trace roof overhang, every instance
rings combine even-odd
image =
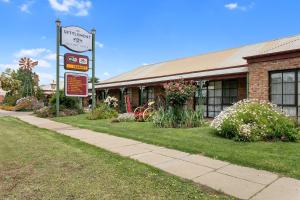
[[[271,53],[265,54],[255,55],[246,57],[242,57],[247,60],[247,63],[250,64],[262,62],[272,61],[276,60],[287,59],[293,58],[300,57],[300,49],[295,49],[291,50],[285,51]]]
[[[224,68],[222,69],[198,72],[191,73],[185,74],[172,75],[160,77],[155,77],[146,79],[134,80],[123,81],[121,82],[103,83],[96,85],[96,88],[101,89],[111,88],[116,87],[123,87],[133,85],[144,85],[152,83],[156,83],[169,81],[181,79],[198,79],[210,77],[215,76],[221,76],[233,74],[247,73],[248,71],[248,67],[246,66],[242,66],[240,67]]]

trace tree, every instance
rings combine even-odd
[[[0,85],[2,89],[8,92],[7,94],[10,95],[14,95],[18,94],[22,83],[17,77],[17,75],[16,71],[11,69],[12,68],[8,68],[3,72],[1,73],[0,80]]]
[[[98,77],[94,77],[95,84],[96,83],[98,83],[100,79]],[[92,79],[93,81],[92,77],[89,77],[89,81],[87,82],[92,83]]]

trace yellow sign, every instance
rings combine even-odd
[[[73,64],[66,64],[65,69],[70,70],[84,71],[88,71],[88,66],[79,65]]]

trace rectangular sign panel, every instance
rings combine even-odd
[[[69,26],[65,27],[61,27],[61,45],[72,51],[77,52],[82,52],[91,51],[92,49],[92,34],[85,30],[79,27],[75,26]]]
[[[89,60],[88,56],[79,55],[75,54],[67,53],[65,54],[64,55],[64,68],[67,70],[83,71],[85,72],[89,70]]]
[[[75,73],[65,73],[65,94],[66,96],[79,97],[87,97],[88,95],[88,78],[87,74]]]

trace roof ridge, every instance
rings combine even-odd
[[[289,41],[286,42],[278,45],[279,46],[274,46],[274,47],[264,51],[261,52],[263,53],[268,53],[268,52],[278,48],[289,44],[294,42],[298,40],[300,40],[300,38],[296,38],[296,39]]]

